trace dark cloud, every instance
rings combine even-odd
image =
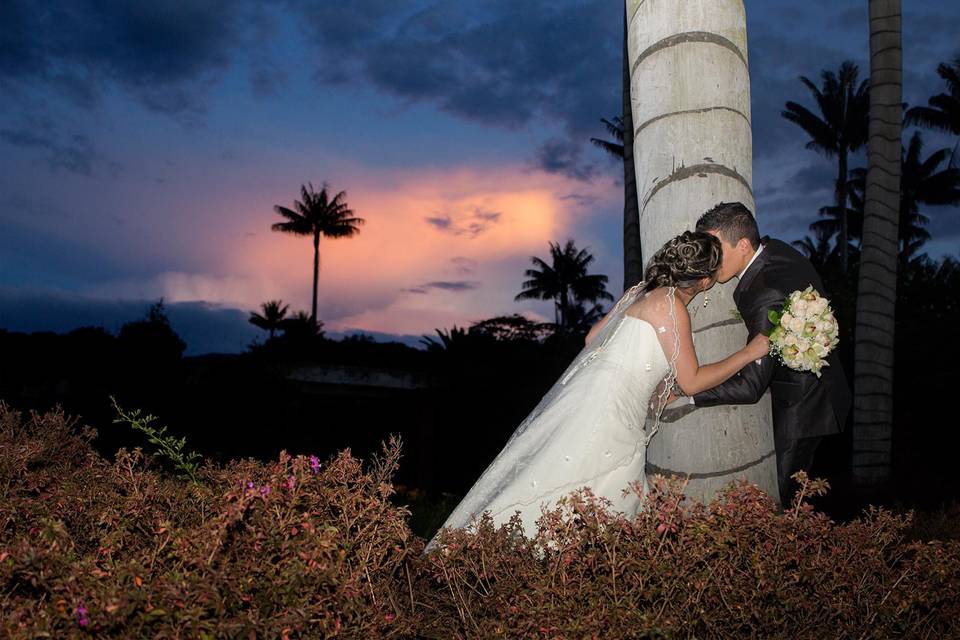
[[[480,283],[475,281],[435,281],[424,284],[424,287],[457,292],[472,290],[480,287]]]
[[[305,10],[306,28],[321,53],[317,77],[323,83],[366,82],[385,92],[411,101],[432,103],[449,113],[482,123],[514,128],[544,117],[563,126],[567,133],[583,139],[596,130],[598,118],[619,114],[622,6],[599,0],[580,1],[530,0],[520,3],[509,0],[467,3],[450,0],[424,3],[375,0],[360,0],[349,3],[321,3]]]
[[[403,290],[407,293],[422,294],[427,294],[431,289],[454,292],[463,292],[478,289],[482,283],[475,281],[433,281]]]
[[[790,180],[791,185],[796,189],[803,192],[826,190],[833,192],[837,174],[837,167],[826,161],[815,162],[799,170]]]
[[[60,292],[39,292],[0,287],[0,329],[29,332],[40,331],[67,332],[80,327],[97,326],[116,333],[123,324],[145,317],[147,308],[157,300],[108,300],[84,297]],[[165,307],[172,327],[187,343],[186,356],[215,352],[241,352],[261,333],[247,321],[248,312],[199,302],[178,303],[166,303]]]
[[[481,234],[500,221],[502,216],[501,212],[485,210],[479,207],[474,207],[464,212],[438,214],[424,218],[426,223],[441,232],[457,236],[467,235],[473,238]]]
[[[196,90],[206,77],[227,67],[231,51],[238,41],[237,16],[242,13],[239,0],[213,0],[206,2],[181,2],[173,0],[158,0],[144,3],[119,0],[67,0],[41,3],[24,0],[5,0],[0,7],[0,81],[46,83],[85,107],[91,104],[105,82],[115,82],[134,93],[148,109],[169,113],[202,112],[204,106]]]
[[[53,135],[25,129],[0,129],[0,140],[14,146],[28,149],[35,148],[46,151],[46,160],[51,169],[55,171],[61,169],[87,176],[93,175],[93,164],[96,154],[88,137],[78,134],[71,135],[64,141],[57,140]]]
[[[564,139],[554,138],[547,141],[536,150],[535,163],[538,168],[549,173],[558,174],[578,180],[589,181],[597,174],[596,165],[585,163],[582,159],[584,145]]]

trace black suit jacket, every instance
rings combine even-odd
[[[693,396],[695,404],[703,407],[724,404],[752,404],[759,400],[769,386],[771,393],[774,430],[777,441],[833,434],[842,431],[851,405],[851,393],[835,350],[828,358],[829,365],[822,369],[820,378],[810,372],[801,372],[789,369],[772,356],[764,358],[758,364],[752,363],[722,384]],[[786,297],[794,291],[812,285],[817,292],[826,297],[821,279],[808,259],[791,246],[779,240],[764,238],[764,248],[742,276],[732,296],[747,327],[750,338],[772,328],[767,314],[770,309],[780,310]]]

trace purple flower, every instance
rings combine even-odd
[[[87,627],[89,624],[89,620],[87,616],[88,611],[83,602],[81,601],[75,609],[75,613],[79,626],[83,627]]]
[[[320,464],[319,459],[314,455],[310,455],[310,465],[314,473],[318,473],[320,468]]]
[[[255,486],[253,482],[251,481],[247,483],[247,488],[252,490]]]
[[[268,495],[271,493],[271,487],[269,485],[261,487],[260,492],[263,496]]]
[[[296,482],[295,477],[293,476],[289,476],[287,480],[286,485],[288,489],[293,490],[295,486]]]

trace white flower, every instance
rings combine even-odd
[[[829,366],[826,358],[838,343],[838,326],[828,300],[820,296],[811,286],[802,291],[795,291],[787,296],[779,322],[779,327],[771,336],[771,352],[779,357],[785,366],[799,371],[811,371],[819,377],[823,366]]]
[[[802,318],[795,317],[786,325],[788,330],[798,333],[802,333],[805,326],[805,323]]]

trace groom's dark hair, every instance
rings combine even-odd
[[[750,211],[740,201],[730,203],[720,203],[702,215],[697,222],[695,230],[704,232],[717,231],[725,242],[734,245],[742,238],[746,238],[755,250],[759,248],[760,242],[759,230],[754,217]]]

